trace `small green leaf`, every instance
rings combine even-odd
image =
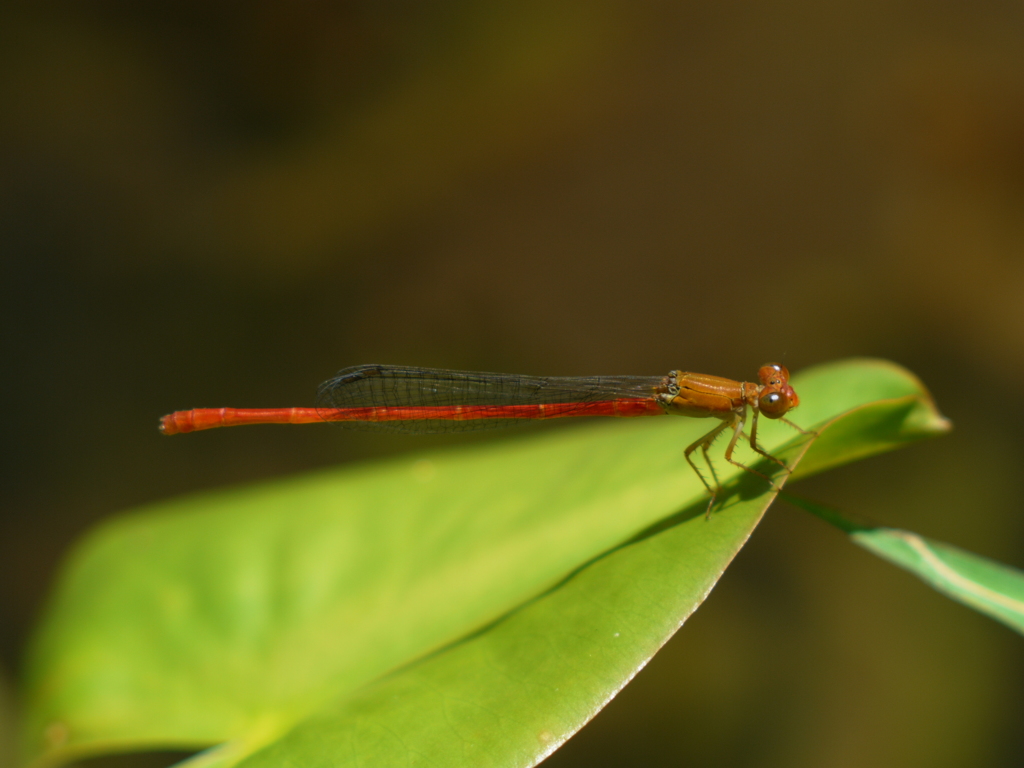
[[[702,601],[775,496],[766,483],[717,463],[727,491],[711,520],[704,520],[705,490],[682,459],[682,448],[710,427],[705,421],[667,418],[619,421],[303,477],[245,489],[184,498],[135,512],[98,529],[80,547],[65,572],[31,651],[24,750],[40,767],[102,752],[224,744],[197,759],[197,764],[344,764],[531,765],[577,730],[624,685]],[[766,423],[759,434],[763,447],[794,465],[806,453],[801,475],[946,430],[917,379],[895,366],[877,361],[852,361],[811,370],[793,380],[803,404],[794,415],[801,425],[823,430],[816,443],[780,423]]]
[[[888,528],[878,528],[871,530],[854,532],[850,537],[859,545],[916,575],[937,590],[962,603],[1001,622],[1024,635],[1024,572],[946,544],[927,539],[912,532]]]
[[[912,532],[862,523],[834,508],[787,493],[785,499],[848,533],[855,543],[910,572],[949,597],[997,620],[1024,635],[1024,572],[944,543],[929,539]]]

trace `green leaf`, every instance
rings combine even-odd
[[[913,573],[947,596],[999,621],[1024,635],[1024,572],[946,544],[927,539],[911,532],[894,529],[880,528],[870,531],[863,531],[852,534],[851,538],[861,546]]]
[[[644,665],[704,599],[767,507],[763,496],[734,504],[709,525],[701,514],[628,544],[588,565],[561,585],[468,640],[352,695],[342,696],[274,744],[243,763],[248,768],[279,766],[297,758],[304,767],[419,764],[446,766],[527,766],[536,764],[594,716]]]
[[[847,532],[854,542],[875,554],[914,574],[940,592],[1024,634],[1024,572],[944,543],[932,540],[909,531],[863,524],[832,508],[786,493],[787,500]]]
[[[759,478],[717,468],[728,489],[711,520],[705,520],[706,493],[682,459],[682,448],[712,426],[699,420],[665,418],[607,423],[331,472],[159,504],[106,524],[86,539],[70,562],[33,646],[29,665],[25,752],[41,766],[102,752],[225,744],[197,759],[200,764],[345,764],[532,765],[579,728],[630,679],[702,601],[775,495]],[[852,361],[815,369],[793,380],[802,400],[798,422],[823,430],[816,443],[779,423],[764,424],[759,436],[764,448],[794,464],[807,452],[803,475],[947,429],[918,381],[897,366],[877,361]]]

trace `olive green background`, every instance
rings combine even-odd
[[[480,437],[415,439],[316,427],[230,430],[170,439],[156,434],[156,417],[179,407],[309,405],[316,384],[347,364],[382,362],[562,375],[696,370],[743,378],[769,359],[795,368],[856,354],[889,357],[918,372],[956,427],[951,436],[827,474],[791,489],[1022,567],[1022,421],[1016,389],[1024,361],[1024,10],[1004,3],[732,3],[520,2],[505,10],[469,0],[427,8],[417,3],[185,3],[154,10],[126,2],[7,4],[0,11],[0,299],[4,406],[0,559],[0,719],[11,709],[19,660],[63,554],[88,526],[122,509],[175,495]],[[802,513],[779,504],[688,626],[610,706],[544,765],[967,766],[1011,763],[1023,748],[1024,648],[1011,631],[956,605]]]

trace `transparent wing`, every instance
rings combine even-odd
[[[456,432],[516,424],[542,417],[530,414],[529,406],[562,405],[557,411],[560,416],[588,415],[598,403],[613,401],[651,401],[667,387],[667,377],[620,376],[568,377],[543,377],[380,365],[362,365],[344,369],[318,388],[316,407],[326,421],[335,421],[337,412],[377,409],[408,409],[410,415],[435,415],[439,418],[407,418],[380,420],[347,420],[337,422],[349,427],[404,432]]]

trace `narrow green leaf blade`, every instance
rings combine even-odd
[[[833,508],[787,492],[784,496],[786,500],[846,532],[855,543],[917,576],[931,586],[949,597],[993,618],[1024,635],[1024,572],[1017,569],[947,544],[930,539],[909,531],[873,525],[858,521],[854,516]]]
[[[862,547],[914,574],[937,590],[957,601],[993,618],[1024,635],[1024,572],[947,544],[931,540],[908,531],[888,528],[877,528],[853,532],[850,537]]]

